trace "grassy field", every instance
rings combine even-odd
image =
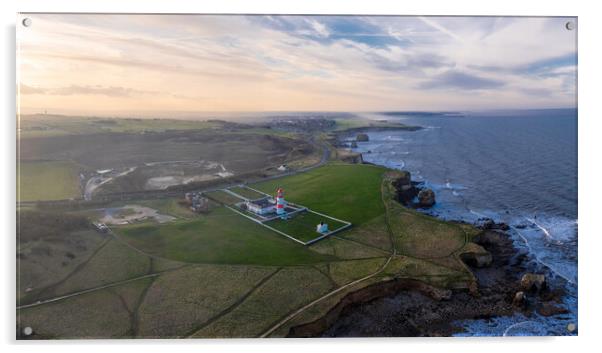
[[[237,302],[259,282],[274,272],[276,268],[261,267],[202,265],[195,266],[164,274],[157,279],[148,290],[144,301],[141,305],[139,311],[140,322],[139,329],[139,337],[150,338],[163,338],[179,336],[184,336],[195,331],[213,317]]]
[[[123,303],[118,296],[107,289],[89,293],[67,300],[36,307],[20,310],[18,314],[18,326],[23,327],[30,327],[34,330],[36,337],[50,339],[57,338],[66,339],[70,338],[77,339],[86,338],[90,339],[97,338],[116,338],[128,335],[130,328],[130,315],[124,308]]]
[[[252,185],[250,186],[267,193],[272,192],[280,187],[284,188],[285,197],[288,201],[300,204],[318,212],[326,214],[350,222],[356,227],[385,213],[380,194],[381,179],[385,169],[377,166],[365,165],[330,164],[323,167],[317,168],[305,173]]]
[[[193,220],[182,220],[162,225],[131,225],[114,228],[115,232],[130,244],[149,253],[170,259],[193,263],[245,264],[262,265],[293,265],[314,263],[332,260],[336,257],[316,253],[290,240],[221,206],[207,215],[200,216]]]
[[[324,254],[330,255],[349,260],[379,257],[389,255],[391,252],[368,246],[358,242],[349,240],[344,237],[340,237],[336,236],[328,237],[311,245],[310,248],[314,251]]]
[[[367,119],[359,117],[354,117],[350,118],[339,118],[335,119],[336,125],[334,129],[336,131],[340,131],[350,129],[355,129],[367,127],[384,128],[400,128],[407,127],[407,125],[396,122],[373,120]]]
[[[458,257],[465,252],[481,252],[482,248],[467,242],[476,232],[474,228],[438,220],[405,208],[396,201],[390,183],[396,173],[374,166],[335,163],[305,173],[257,184],[253,187],[269,193],[282,185],[287,200],[353,223],[353,227],[309,246],[302,246],[222,206],[217,206],[207,214],[189,215],[187,209],[180,209],[176,199],[135,202],[178,217],[176,221],[162,224],[146,223],[113,227],[116,236],[140,251],[136,251],[107,235],[96,238],[81,215],[67,219],[57,225],[54,218],[29,211],[24,235],[28,248],[20,249],[27,260],[35,259],[55,238],[45,239],[46,232],[85,238],[80,242],[49,248],[58,258],[35,264],[36,273],[32,280],[43,279],[44,272],[39,268],[46,262],[57,272],[49,294],[62,294],[128,279],[135,281],[56,302],[18,311],[18,325],[31,325],[40,337],[256,337],[308,303],[358,279],[372,276],[319,302],[274,332],[275,337],[286,335],[290,327],[313,320],[328,312],[344,295],[369,285],[398,278],[413,278],[441,288],[466,288],[475,279]],[[312,236],[321,217],[309,213],[277,225],[287,232]],[[87,246],[60,272],[62,252],[79,245]],[[233,202],[222,190],[211,195],[225,202]],[[338,224],[326,219],[332,229]],[[153,278],[136,279],[149,273]],[[152,259],[141,252],[158,257]],[[42,250],[32,250],[41,244]]]
[[[215,190],[217,191],[213,191],[205,193],[205,195],[209,198],[226,205],[233,205],[244,200],[230,194],[222,190]]]
[[[399,252],[406,255],[418,258],[440,258],[450,256],[462,248],[469,239],[467,231],[457,224],[443,221],[404,207],[392,198],[393,191],[391,185],[387,184],[385,189],[386,201],[389,224],[394,235],[394,241]]]
[[[88,221],[84,216],[44,211],[30,210],[18,210],[17,258],[18,278],[17,299],[23,303],[35,301],[45,288],[65,278],[94,255],[96,251],[106,244],[107,238],[92,230]]]
[[[148,273],[151,265],[150,258],[137,252],[121,242],[117,240],[112,239],[89,260],[85,267],[77,271],[72,272],[68,280],[54,287],[49,295],[51,294],[56,296],[96,287],[117,282],[144,275]]]
[[[234,187],[229,189],[231,191],[239,195],[252,200],[255,199],[261,198],[267,196],[263,194],[250,189],[245,187]],[[271,193],[275,195],[275,192]]]
[[[306,242],[323,235],[316,231],[316,226],[321,222],[328,224],[329,231],[333,231],[341,227],[345,226],[345,224],[319,215],[311,212],[307,211],[295,214],[288,220],[276,219],[265,223],[265,224],[288,234],[299,240]]]
[[[235,134],[228,130],[203,129],[205,130],[182,130],[157,133],[102,133],[60,136],[44,136],[33,138],[22,138],[19,142],[21,161],[50,160],[71,160],[81,165],[94,170],[127,166],[141,166],[145,163],[204,160],[223,164],[228,171],[238,175],[288,162],[288,154],[301,149],[298,159],[312,153],[315,149],[311,144],[303,140],[273,135],[247,133]],[[141,172],[131,173],[115,181],[122,180],[129,187],[145,184],[137,178],[146,178],[144,170],[154,173],[157,168],[142,168]],[[177,176],[177,169],[187,173],[190,168],[173,165],[173,171]],[[205,174],[204,170],[198,170],[199,175]]]
[[[17,169],[18,173],[17,178],[17,195],[18,201],[60,200],[74,198],[81,196],[80,188],[79,173],[80,168],[74,163],[66,161],[55,161],[31,162],[19,161]]]
[[[22,115],[20,121],[20,138],[32,137],[73,135],[88,134],[106,132],[116,132],[120,133],[127,132],[160,132],[168,130],[186,130],[205,129],[219,127],[218,123],[202,121],[167,119],[147,119],[125,118],[102,118],[35,114],[37,115]]]
[[[195,333],[193,337],[209,337],[213,338],[226,337],[255,337],[277,321],[286,313],[308,302],[317,295],[323,294],[332,289],[332,282],[326,278],[317,270],[311,267],[293,267],[284,269],[275,274],[271,279],[256,290],[242,303],[229,313],[221,317],[210,325],[205,326]]]

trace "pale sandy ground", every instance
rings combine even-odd
[[[120,208],[106,209],[104,217],[100,219],[101,222],[110,225],[121,225],[141,221],[145,219],[151,218],[160,223],[164,223],[172,221],[176,219],[175,217],[158,213],[158,211],[154,209],[137,205],[127,205]],[[120,217],[115,214],[122,210],[126,210],[126,209],[134,211],[134,213]]]

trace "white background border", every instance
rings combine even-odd
[[[491,352],[528,351],[565,352],[585,350],[590,347],[600,346],[598,331],[599,327],[601,286],[599,269],[601,265],[599,252],[601,248],[597,203],[601,196],[599,184],[602,179],[600,164],[602,147],[600,75],[602,61],[600,43],[602,13],[595,8],[596,1],[554,0],[543,1],[507,0],[487,1],[465,0],[417,0],[410,2],[375,0],[298,0],[294,1],[272,0],[234,0],[211,3],[180,0],[86,0],[80,1],[58,0],[22,0],[17,3],[4,0],[2,4],[2,67],[4,80],[1,95],[3,112],[2,121],[2,201],[1,223],[4,228],[2,250],[3,277],[2,284],[2,314],[0,332],[5,350],[24,352],[94,352],[143,350],[148,353],[172,351],[191,352],[208,351],[285,352],[329,351],[362,352],[380,350],[390,352],[402,351],[411,352]],[[14,338],[15,330],[15,142],[15,19],[18,11],[25,12],[129,12],[176,13],[278,13],[301,14],[387,14],[410,15],[495,15],[578,16],[579,44],[579,243],[579,337],[547,338],[452,338],[430,339],[411,338],[341,339],[202,340],[182,341],[161,340],[117,341],[113,340],[91,341],[16,342]]]

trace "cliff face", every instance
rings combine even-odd
[[[362,154],[360,153],[350,151],[343,149],[338,149],[337,152],[337,158],[344,162],[354,164],[362,164],[363,162]]]

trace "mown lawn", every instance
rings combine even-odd
[[[252,187],[267,193],[273,192],[279,187],[283,187],[285,199],[291,202],[300,204],[318,212],[326,214],[350,222],[355,226],[362,224],[385,213],[381,198],[381,179],[385,169],[377,166],[352,164],[336,164],[323,166],[301,174],[251,185]]]
[[[257,192],[248,188],[244,187],[234,187],[229,190],[239,195],[252,200],[255,199],[261,198],[267,196],[265,195]],[[274,195],[275,197],[275,192],[273,192]]]
[[[18,163],[17,172],[17,195],[18,201],[62,200],[81,196],[79,177],[79,169],[77,165],[71,162],[65,161],[54,161],[26,162],[22,161]]]
[[[277,265],[281,266],[313,263],[336,260],[334,256],[318,254],[274,232],[239,215],[224,207],[214,209],[210,214],[201,216],[193,220],[182,220],[162,225],[143,224],[139,225],[131,225],[115,228],[116,233],[135,247],[149,253],[170,259],[194,263],[246,264],[261,265]]]
[[[311,212],[302,212],[292,216],[292,218],[286,220],[278,219],[268,222],[265,224],[288,234],[299,240],[306,242],[316,238],[322,235],[316,231],[316,226],[321,222],[328,224],[329,231],[335,230],[345,225],[344,223],[333,220]]]
[[[222,190],[216,190],[209,192],[205,193],[205,197],[206,196],[211,199],[224,204],[229,205],[233,205],[244,200],[234,196]]]

